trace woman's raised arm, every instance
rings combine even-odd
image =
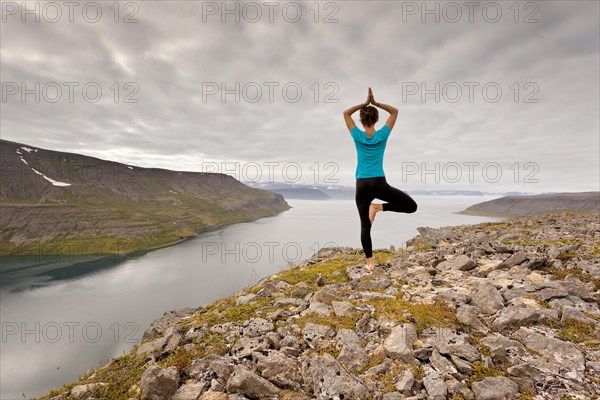
[[[385,125],[389,127],[391,131],[395,124],[398,114],[398,109],[390,105],[385,104],[381,103],[375,101],[373,96],[370,92],[371,104],[372,104],[390,113],[390,115],[387,120]]]
[[[351,116],[353,113],[370,104],[372,96],[371,89],[370,87],[366,102],[353,106],[349,108],[343,112],[344,118],[348,129],[351,131],[355,125],[355,123],[352,117]]]

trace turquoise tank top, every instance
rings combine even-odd
[[[350,132],[354,140],[357,153],[357,165],[355,175],[355,179],[374,177],[380,177],[385,176],[383,168],[383,161],[387,140],[391,132],[390,128],[385,124],[381,129],[377,130],[370,139],[365,132],[355,125]]]

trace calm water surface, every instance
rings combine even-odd
[[[288,263],[307,258],[324,246],[350,246],[360,248],[358,213],[352,200],[313,201],[309,200],[287,200],[293,208],[278,215],[246,223],[240,223],[206,232],[191,240],[129,259],[64,257],[40,260],[3,259],[0,283],[0,317],[2,324],[0,394],[1,399],[22,399],[40,395],[49,389],[71,382],[87,369],[101,366],[106,360],[126,352],[138,342],[147,326],[166,311],[184,307],[197,307],[234,292],[286,267]],[[413,196],[420,206],[416,214],[378,213],[372,234],[374,248],[403,247],[406,240],[416,235],[418,226],[436,227],[494,221],[500,219],[452,214],[472,204],[498,197],[448,196]]]

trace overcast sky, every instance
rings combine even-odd
[[[342,116],[343,110],[364,100],[370,85],[377,101],[399,107],[399,117],[387,144],[384,167],[389,183],[402,189],[453,189],[530,192],[599,190],[599,107],[599,1],[511,2],[474,3],[471,7],[461,2],[427,2],[428,14],[423,2],[377,1],[304,2],[226,3],[233,12],[227,15],[222,2],[140,1],[121,4],[118,15],[112,2],[63,4],[28,3],[29,10],[39,9],[39,23],[16,3],[2,1],[1,62],[2,97],[1,138],[53,150],[74,152],[135,165],[179,170],[224,172],[225,165],[237,179],[253,180],[260,165],[263,180],[294,181],[300,165],[301,182],[353,184],[357,153]],[[384,124],[388,114],[381,109],[378,129]],[[422,175],[423,169],[434,171],[437,164],[440,174]],[[287,174],[277,167],[271,175],[270,165],[287,166]],[[69,102],[69,87],[73,88],[73,101]],[[63,95],[57,100],[56,87]]]

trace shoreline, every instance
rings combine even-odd
[[[236,374],[258,374],[253,379],[261,379],[259,370],[251,373],[252,362],[238,364],[238,359],[251,356],[244,348],[253,337],[224,336],[229,332],[260,322],[256,329],[271,324],[278,328],[266,335],[291,335],[302,343],[302,335],[309,327],[318,326],[320,330],[356,330],[362,343],[371,337],[368,330],[363,332],[360,323],[365,317],[351,319],[336,312],[328,317],[321,316],[319,307],[332,309],[332,299],[357,305],[373,303],[377,312],[399,306],[406,307],[412,316],[407,321],[399,314],[389,315],[403,326],[413,325],[420,337],[419,364],[414,374],[411,394],[428,393],[433,387],[422,386],[424,377],[431,376],[441,379],[436,369],[436,361],[422,359],[427,335],[432,326],[441,326],[471,337],[468,360],[458,358],[444,359],[461,367],[461,372],[456,374],[454,389],[466,394],[483,390],[483,382],[491,383],[494,376],[504,376],[504,382],[515,387],[523,394],[532,394],[528,378],[506,372],[480,343],[496,340],[494,335],[484,336],[491,330],[514,340],[521,340],[532,353],[525,357],[553,357],[540,354],[533,348],[535,341],[527,337],[536,333],[519,322],[514,326],[507,323],[506,318],[521,318],[520,313],[505,315],[503,310],[526,310],[534,313],[538,325],[559,333],[572,328],[555,315],[553,309],[562,307],[562,293],[548,291],[543,285],[523,298],[514,282],[515,274],[526,278],[531,275],[538,284],[543,277],[550,277],[549,284],[559,285],[569,288],[580,279],[588,285],[574,291],[589,302],[600,295],[600,278],[573,267],[566,267],[571,274],[561,272],[557,267],[572,260],[592,260],[599,250],[597,242],[581,233],[587,228],[576,220],[595,221],[596,212],[588,211],[573,213],[557,211],[554,216],[514,217],[504,221],[476,223],[436,228],[434,232],[413,236],[407,249],[396,250],[374,249],[374,255],[381,266],[376,274],[366,274],[360,267],[361,249],[344,247],[320,249],[318,253],[228,295],[198,307],[166,311],[163,316],[150,324],[142,340],[127,353],[112,359],[100,368],[88,370],[78,380],[59,389],[53,389],[38,398],[44,399],[78,390],[88,391],[99,399],[144,399],[151,390],[160,390],[144,377],[147,371],[166,373],[171,370],[182,376],[172,391],[200,387],[202,392],[244,393],[244,387],[237,387],[231,379],[216,377],[221,384],[214,387],[204,382],[204,371],[210,371],[209,362],[217,360],[228,363]],[[523,305],[512,305],[508,299],[498,313],[492,315],[488,312],[462,320],[458,308],[476,310],[487,305],[483,298],[469,305],[462,305],[461,295],[448,297],[445,293],[456,286],[476,292],[482,288],[481,284],[468,281],[474,277],[495,282],[497,273],[501,280],[497,284],[506,298],[522,299]],[[370,322],[378,325],[381,339],[366,347],[353,345],[355,351],[364,352],[368,349],[372,361],[361,361],[361,371],[351,371],[354,382],[377,385],[364,373],[368,367],[379,368],[382,360],[400,373],[405,370],[404,363],[397,364],[393,347],[381,347],[381,340],[392,341],[387,324],[392,320],[379,318]],[[319,339],[318,345],[301,353],[276,346],[272,351],[287,359],[298,359],[298,364],[326,362],[328,367],[341,371],[340,364],[353,363],[330,344],[337,336]],[[564,243],[559,231],[542,229],[547,225],[580,230]],[[580,330],[571,332],[585,350],[594,332]],[[320,390],[320,385],[311,386],[309,375],[300,369],[309,388],[296,388],[293,392],[302,400],[306,390]],[[582,318],[591,318],[600,330],[600,310],[591,309]],[[287,317],[291,309],[281,299],[302,305],[300,314]],[[541,242],[529,242],[526,236],[533,231],[539,232]],[[522,254],[524,246],[530,256],[508,264],[517,254]],[[571,364],[570,368],[583,379],[587,379],[577,365]],[[468,248],[475,264],[461,260]],[[460,378],[471,373],[468,365],[481,371],[465,380]],[[540,267],[549,256],[558,264]],[[566,351],[574,345],[561,335]],[[470,240],[476,236],[481,243],[473,248]],[[261,380],[264,387],[276,390],[269,382]],[[496,268],[501,261],[509,266],[504,269]],[[116,371],[123,382],[115,385]],[[363,393],[362,386],[353,385],[353,389]],[[433,246],[427,245],[430,238],[438,242]],[[442,239],[436,233],[451,234]],[[576,251],[572,246],[583,240]],[[463,323],[472,324],[465,332]],[[542,225],[529,225],[533,219]],[[174,347],[164,345],[171,342],[178,344]],[[413,279],[424,280],[425,286]],[[487,362],[488,366],[483,369],[481,362]],[[491,283],[484,286],[494,290]],[[550,301],[554,295],[559,302]],[[538,297],[542,303],[535,305]],[[337,388],[343,391],[351,388]]]
[[[30,257],[51,256],[83,256],[110,257],[110,256],[126,258],[130,256],[140,256],[152,251],[176,245],[195,238],[204,233],[230,225],[248,222],[252,222],[264,218],[276,216],[292,208],[291,206],[288,208],[275,213],[256,217],[248,219],[243,219],[236,221],[222,222],[209,227],[198,229],[193,235],[184,237],[174,241],[129,251],[116,251],[104,253],[88,253],[67,251],[63,252],[49,253],[41,254],[40,252],[18,253],[5,254],[3,251],[0,255],[0,259],[5,259],[9,257],[20,257],[25,258]],[[71,239],[75,242],[82,242],[94,239],[81,238],[83,239]],[[34,246],[38,248],[41,246]]]

